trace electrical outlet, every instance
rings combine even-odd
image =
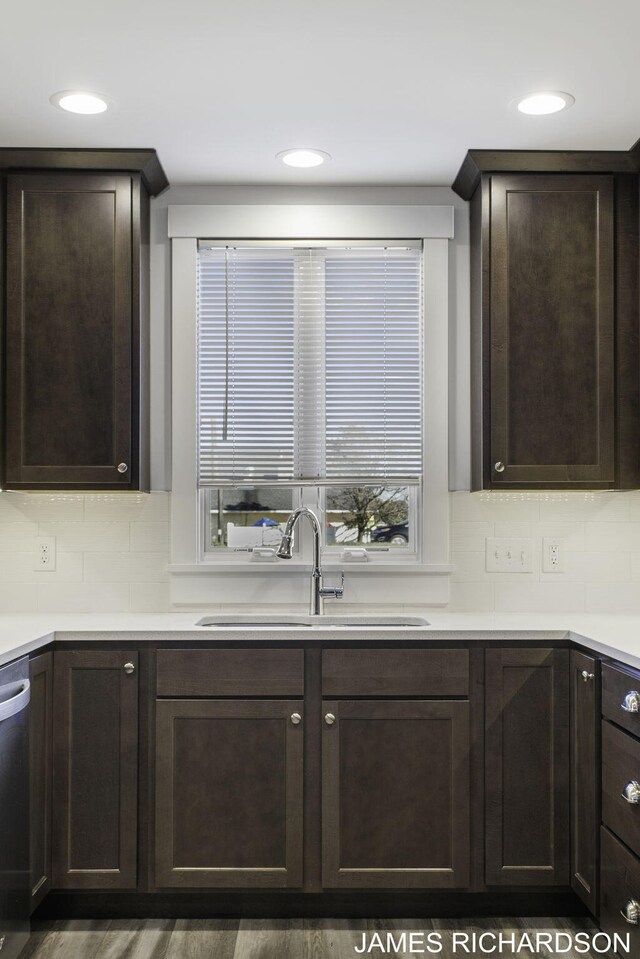
[[[555,538],[543,537],[542,564],[542,572],[547,573],[564,573],[564,558],[562,540]]]
[[[525,573],[533,571],[533,540],[526,538],[487,537],[486,542],[486,559],[485,564],[487,572],[498,572]]]
[[[34,570],[39,571],[54,571],[56,568],[56,541],[55,537],[39,537],[35,539]]]

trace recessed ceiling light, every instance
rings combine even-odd
[[[555,91],[546,91],[528,95],[515,101],[515,106],[519,112],[529,115],[546,115],[556,113],[568,108],[573,105],[575,101],[573,96],[567,93]]]
[[[303,148],[296,148],[283,151],[277,154],[277,158],[287,165],[302,168],[308,168],[318,166],[331,159],[330,155],[325,152],[313,149]]]
[[[107,110],[109,105],[107,99],[103,96],[81,91],[74,91],[69,90],[57,92],[50,97],[50,102],[55,106],[69,112],[88,115],[101,113]]]

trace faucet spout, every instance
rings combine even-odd
[[[311,524],[313,535],[313,566],[311,574],[310,609],[310,615],[321,615],[323,611],[323,603],[324,597],[342,598],[344,591],[344,573],[342,577],[342,585],[338,587],[324,587],[322,582],[323,576],[320,561],[321,537],[321,527],[317,515],[308,507],[302,506],[294,510],[288,518],[279,548],[275,554],[282,559],[291,559],[295,540],[295,533],[298,522],[302,517],[306,517]]]

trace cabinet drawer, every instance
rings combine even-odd
[[[161,697],[244,696],[300,696],[304,694],[304,651],[300,649],[264,649],[260,648],[234,649],[164,649],[157,652],[157,695]]]
[[[623,795],[624,788],[636,782],[640,784],[640,742],[607,722],[602,722],[602,818],[605,825],[625,842],[636,854],[640,855],[640,803],[632,803],[626,800]]]
[[[640,955],[640,925],[629,924],[622,915],[627,905],[635,901],[640,903],[640,861],[625,848],[606,828],[602,827],[601,832],[601,899],[600,922],[602,930],[610,935],[617,933],[621,935],[630,934],[630,956]]]
[[[602,712],[603,716],[640,737],[640,711],[636,712],[629,711],[622,707],[629,694],[637,693],[640,703],[640,675],[632,670],[625,670],[608,665],[602,665]]]
[[[467,696],[469,691],[469,658],[467,649],[421,649],[417,650],[363,649],[327,650],[323,651],[322,668],[323,695],[328,696],[453,696]]]

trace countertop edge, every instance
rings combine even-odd
[[[26,655],[32,654],[54,642],[142,642],[184,643],[216,640],[231,643],[253,641],[258,637],[262,642],[314,642],[367,641],[456,642],[521,642],[539,643],[568,641],[634,669],[640,670],[640,643],[637,652],[600,635],[589,636],[586,630],[539,628],[518,629],[502,627],[461,628],[458,623],[450,628],[442,625],[406,630],[380,627],[340,628],[315,629],[312,636],[307,629],[291,629],[286,631],[263,628],[257,635],[255,630],[218,630],[214,633],[193,627],[182,628],[169,624],[161,629],[155,622],[151,628],[88,626],[84,624],[74,628],[54,628],[41,631],[32,630],[28,637],[7,638],[4,644],[0,643],[0,665],[4,665]]]

